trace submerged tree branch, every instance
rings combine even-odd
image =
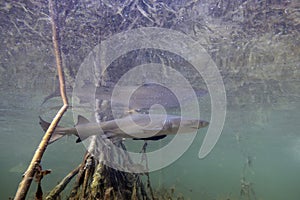
[[[56,65],[59,78],[61,96],[63,101],[63,105],[54,118],[51,123],[43,138],[38,147],[24,175],[22,180],[19,185],[18,189],[14,198],[16,200],[21,200],[25,199],[29,189],[34,176],[41,161],[43,155],[46,149],[51,136],[55,129],[61,118],[68,108],[68,101],[65,88],[65,84],[64,75],[62,67],[62,63],[61,54],[59,46],[59,36],[58,27],[56,22],[57,16],[54,6],[55,6],[52,0],[49,0],[49,11],[51,15],[52,34],[52,38],[55,55],[56,61]]]
[[[80,170],[82,165],[80,163],[80,165],[70,172],[56,187],[50,192],[46,198],[46,200],[49,200],[56,199],[65,188],[67,185],[71,180]]]
[[[51,16],[52,34],[52,38],[55,56],[56,62],[57,71],[59,79],[60,92],[63,102],[64,105],[68,105],[68,99],[67,99],[65,83],[64,72],[62,68],[62,60],[59,43],[59,28],[57,22],[57,18],[58,14],[56,12],[55,5],[52,0],[49,0],[49,11]]]

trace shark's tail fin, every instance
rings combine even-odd
[[[62,127],[57,126],[54,132],[53,132],[51,137],[48,143],[49,144],[50,144],[61,138],[67,134],[64,134],[63,132],[56,130]],[[46,132],[48,128],[50,125],[50,123],[45,121],[39,116],[40,121],[39,123],[44,131]]]
[[[44,131],[46,132],[48,128],[50,125],[51,124],[45,121],[39,116],[40,122],[39,123]]]

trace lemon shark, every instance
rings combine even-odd
[[[101,135],[105,138],[131,138],[135,140],[159,140],[169,135],[175,134],[190,133],[194,132],[203,127],[206,127],[209,123],[206,121],[195,118],[190,118],[174,115],[150,114],[141,114],[137,113],[135,114],[131,114],[125,117],[99,123],[95,122],[91,122],[83,116],[78,115],[78,120],[77,124],[73,127],[65,127],[57,126],[55,130],[50,139],[49,143],[52,143],[66,135],[74,135],[78,137],[76,143],[80,142],[93,135]],[[40,116],[40,124],[45,132],[48,128],[51,123],[44,121]]]

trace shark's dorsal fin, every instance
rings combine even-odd
[[[89,123],[89,120],[82,116],[83,115],[78,115],[78,120],[76,125],[82,124],[86,124]]]

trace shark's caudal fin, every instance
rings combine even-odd
[[[55,131],[53,132],[51,137],[48,143],[49,144],[50,144],[61,138],[66,135],[67,134],[65,134],[62,132],[57,131],[56,132],[57,128],[62,128],[58,126],[57,126]],[[40,121],[39,123],[44,131],[45,131],[45,133],[50,125],[50,123],[45,121],[39,116]]]

